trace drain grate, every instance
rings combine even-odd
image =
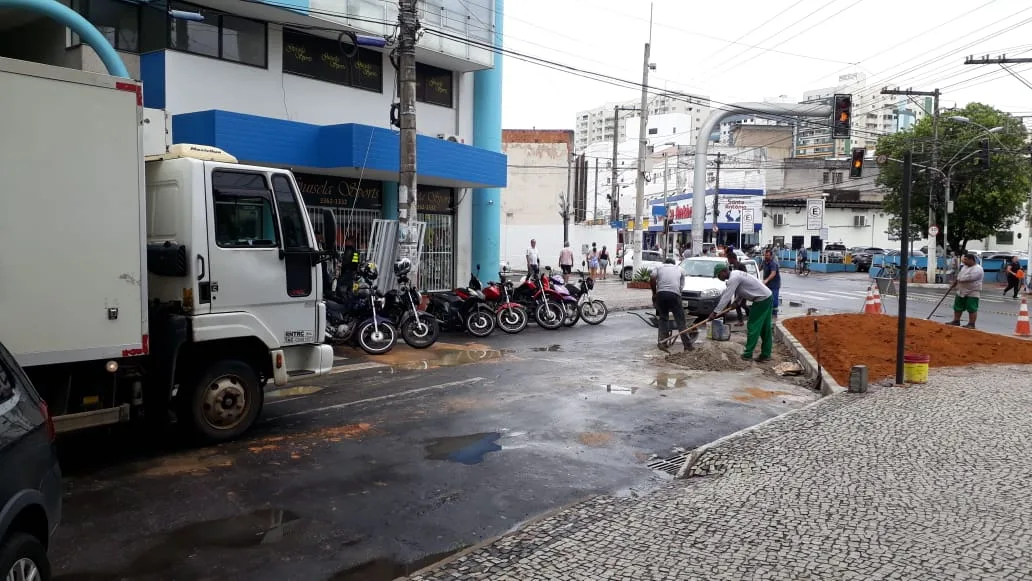
[[[650,461],[646,464],[648,468],[670,474],[676,476],[679,471],[691,453],[691,451],[686,451],[667,458],[658,458]]]

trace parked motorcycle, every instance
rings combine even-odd
[[[332,345],[339,345],[351,342],[356,343],[364,351],[373,355],[388,353],[396,343],[397,332],[392,322],[381,314],[385,301],[383,294],[371,287],[378,275],[376,264],[368,263],[359,268],[358,275],[364,284],[360,284],[357,290],[342,289],[333,297],[324,297],[327,309],[326,342]]]
[[[594,287],[594,279],[590,277],[585,277],[583,271],[579,271],[579,280],[575,283],[567,284],[566,288],[577,301],[578,309],[581,318],[589,325],[598,325],[605,321],[608,315],[608,309],[604,301],[592,298],[590,292]]]
[[[563,321],[563,326],[572,327],[580,320],[580,313],[577,300],[571,293],[561,275],[549,274],[548,279],[549,286],[558,296],[565,313]]]
[[[481,287],[480,283],[476,276],[471,274],[469,285],[464,289],[455,289],[451,292],[431,293],[427,310],[438,322],[443,330],[460,331],[465,331],[476,337],[481,338],[489,336],[494,330],[496,325],[494,312],[488,305],[482,291],[474,287]]]
[[[483,291],[486,300],[494,306],[497,325],[505,333],[514,334],[523,331],[528,325],[529,317],[527,310],[523,305],[513,300],[512,296],[514,288],[513,284],[505,275],[507,268],[503,267],[499,274],[500,282],[489,282]]]
[[[413,348],[420,349],[429,347],[438,340],[440,332],[440,325],[435,317],[419,309],[422,299],[421,293],[411,285],[408,275],[411,271],[411,261],[407,258],[402,258],[395,262],[393,269],[398,282],[399,288],[386,292],[384,313],[400,331],[402,339]]]
[[[566,312],[562,304],[562,298],[552,287],[548,279],[551,274],[551,267],[545,267],[546,273],[535,278],[528,277],[522,284],[514,288],[512,296],[513,300],[523,305],[539,326],[547,330],[555,330],[561,327],[565,318]]]

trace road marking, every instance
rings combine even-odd
[[[327,375],[333,375],[337,374],[376,368],[389,367],[386,364],[373,362],[364,362],[350,365],[336,366],[330,370]]]
[[[468,379],[433,385],[375,397],[338,404],[305,410],[277,416],[268,419],[267,421],[317,413],[338,409],[342,409],[363,404],[389,400],[430,391],[446,389],[452,387],[475,384],[485,380],[481,377],[474,377]]]

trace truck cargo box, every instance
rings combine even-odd
[[[0,57],[0,263],[0,337],[23,366],[93,360],[142,354],[146,348],[146,282],[143,192],[144,171],[140,127],[142,104],[141,86],[133,81]]]

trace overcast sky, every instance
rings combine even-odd
[[[967,54],[1032,58],[1032,3],[1027,0],[970,0],[966,2],[923,2],[908,0],[655,0],[651,61],[657,64],[649,85],[706,95],[719,102],[756,101],[785,94],[797,101],[805,90],[834,86],[840,73],[864,72],[870,84],[923,90],[942,89],[944,108],[979,100],[1017,114],[1032,115],[1032,91],[997,65],[980,66],[962,65]],[[645,0],[506,0],[504,41],[507,48],[567,65],[640,83],[644,46],[649,34],[649,2]],[[639,96],[633,88],[623,88],[505,57],[503,127],[572,129],[576,111]],[[1032,64],[1009,65],[1015,71],[1032,81]]]

